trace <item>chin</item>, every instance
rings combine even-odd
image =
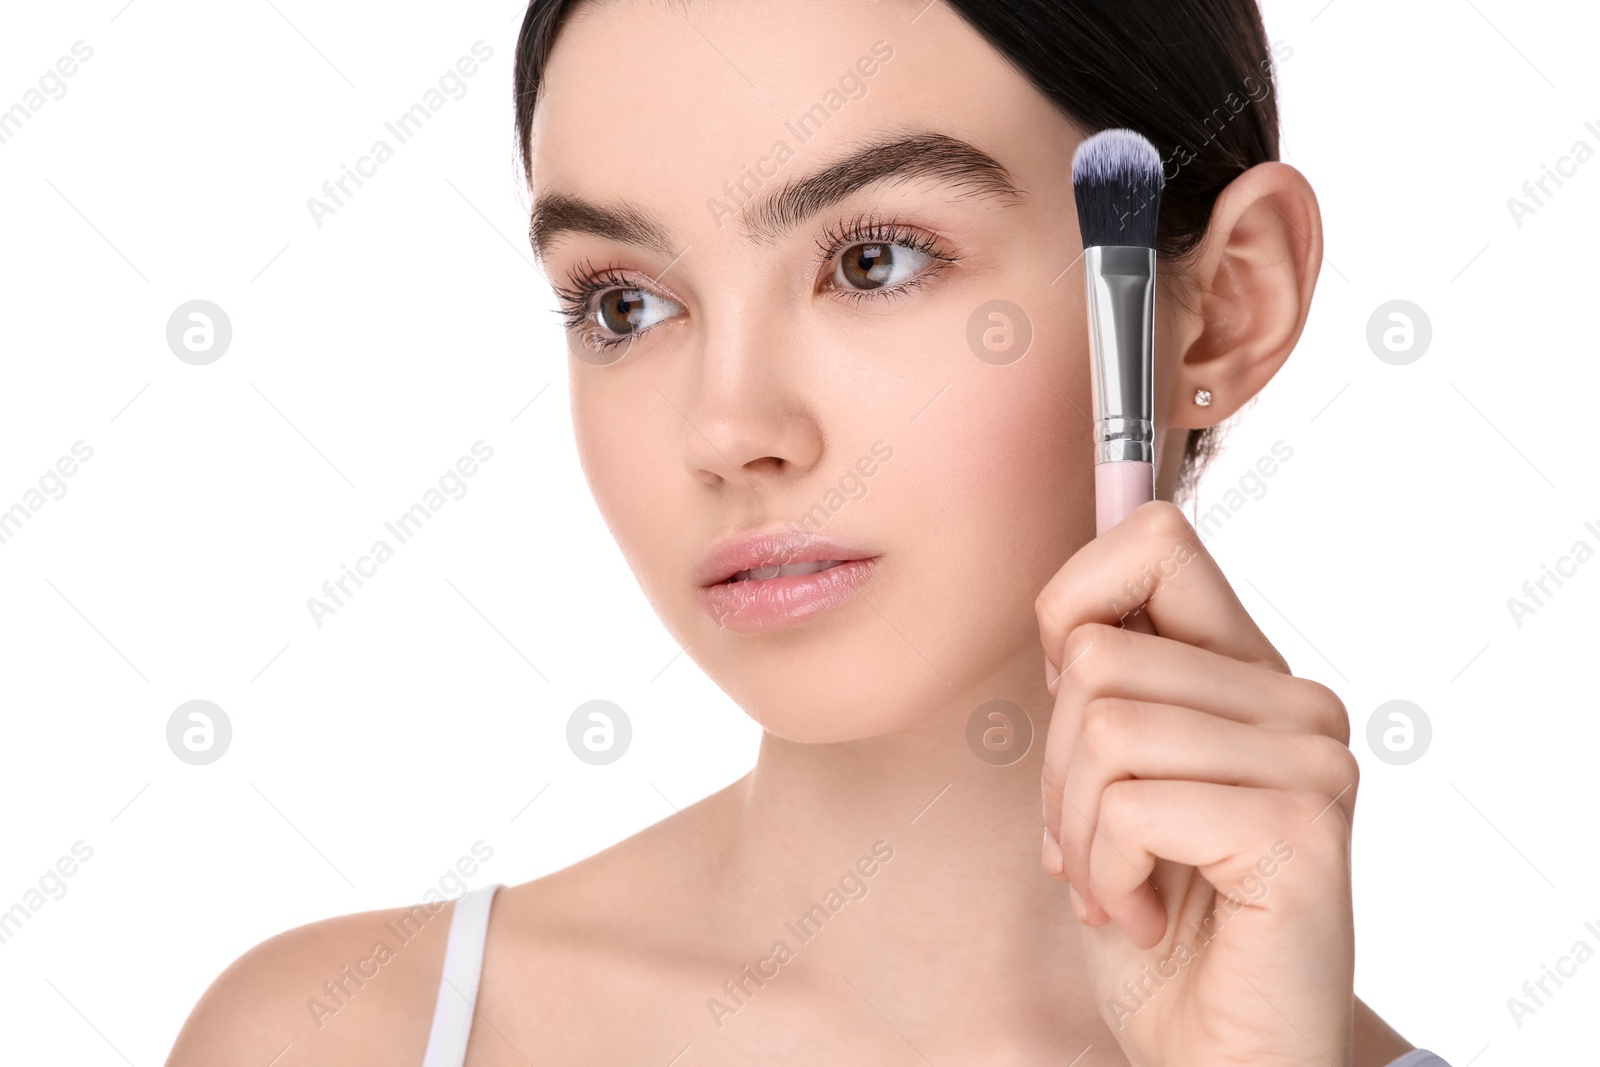
[[[742,698],[730,687],[723,687],[748,715],[769,732],[788,741],[806,744],[823,744],[853,742],[902,733],[916,726],[929,713],[934,695],[916,706],[885,703],[891,699],[906,700],[905,690],[870,695],[857,687],[829,683],[797,688],[791,678],[776,685],[751,687],[756,690]]]
[[[970,649],[961,660],[944,651],[936,656],[943,678],[868,606],[862,605],[866,613],[858,621],[830,619],[790,630],[778,641],[768,634],[753,639],[720,631],[702,635],[689,654],[707,675],[752,719],[775,736],[798,743],[821,744],[852,742],[907,732],[923,725],[949,701],[953,691],[970,691],[986,671],[970,654],[987,650]]]
[[[691,625],[671,627],[675,637],[705,674],[749,716],[769,732],[793,742],[820,744],[854,741],[891,734],[914,727],[950,689],[861,597],[846,609],[830,611],[778,632],[745,634],[722,628],[692,607]],[[912,671],[927,675],[919,682]]]

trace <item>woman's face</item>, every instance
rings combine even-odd
[[[600,509],[656,612],[697,663],[765,728],[796,741],[846,741],[904,729],[937,713],[963,716],[986,698],[982,680],[1005,668],[1026,668],[1044,685],[1033,600],[1053,573],[1094,531],[1089,379],[1081,252],[1070,173],[1080,132],[947,7],[918,0],[755,0],[674,7],[642,0],[584,4],[561,32],[542,85],[532,138],[536,236],[550,281],[570,294],[592,283],[581,325],[569,335],[572,412],[585,474]],[[835,554],[873,556],[855,593],[823,607],[772,587],[762,596],[798,605],[785,619],[703,592],[697,571],[712,548],[730,537],[796,529],[839,544]]]

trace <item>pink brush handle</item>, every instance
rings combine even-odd
[[[1155,498],[1152,463],[1133,460],[1122,460],[1095,464],[1095,480],[1097,536],[1104,533],[1119,522],[1138,506]],[[1142,607],[1122,618],[1121,624],[1131,630],[1146,633],[1155,633],[1147,614]]]

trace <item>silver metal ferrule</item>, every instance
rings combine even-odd
[[[1095,427],[1095,463],[1126,460],[1154,462],[1153,392],[1154,312],[1156,267],[1156,251],[1145,246],[1090,246],[1084,254]]]

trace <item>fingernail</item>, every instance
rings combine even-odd
[[[1043,836],[1043,853],[1042,860],[1044,868],[1052,875],[1058,874],[1062,871],[1064,864],[1064,857],[1058,842],[1045,830]]]
[[[1087,914],[1083,900],[1077,890],[1069,882],[1068,887],[1069,895],[1072,905],[1075,914],[1080,923],[1086,922]]]

